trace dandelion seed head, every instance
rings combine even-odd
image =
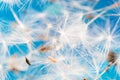
[[[78,22],[71,24],[71,25],[66,22],[66,25],[62,28],[59,30],[58,31],[60,34],[59,40],[60,39],[59,41],[64,44],[68,43],[70,46],[74,45],[75,44],[80,42],[78,41],[83,41],[87,38],[84,37],[86,37],[86,33],[87,29],[86,28],[86,24],[81,21],[79,19]],[[81,25],[80,27],[79,25],[79,21],[80,21]]]
[[[107,38],[108,41],[112,41],[112,36],[110,35],[108,35]]]
[[[102,79],[104,80],[104,76],[106,76],[107,70],[111,70],[111,65],[114,65],[116,61],[115,68],[119,75],[120,69],[120,62],[116,55],[109,53],[109,51],[115,48],[119,48],[118,43],[119,45],[119,38],[120,36],[116,33],[119,33],[119,29],[118,25],[120,20],[115,21],[115,26],[111,25],[111,17],[106,16],[109,12],[110,9],[116,8],[119,6],[119,2],[106,7],[102,8],[95,7],[102,1],[96,0],[40,0],[36,1],[32,0],[28,0],[24,2],[23,0],[0,0],[1,5],[0,8],[7,6],[9,7],[14,21],[9,21],[5,22],[0,20],[0,52],[1,58],[5,57],[5,62],[3,61],[0,66],[0,79],[6,75],[10,71],[14,72],[17,71],[24,74],[19,74],[20,78],[22,77],[25,80],[33,79],[34,80],[91,80],[97,80]],[[26,12],[20,12],[24,8]],[[12,55],[15,51],[18,55]],[[5,70],[3,65],[3,64],[5,64]],[[11,28],[8,31],[7,28]],[[16,49],[11,49],[13,47]],[[23,3],[21,6],[21,2]],[[109,64],[108,66],[107,68],[107,64]],[[107,56],[107,61],[106,59]]]

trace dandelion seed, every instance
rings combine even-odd
[[[7,68],[7,70],[11,70],[15,72],[21,71],[25,71],[24,80],[30,80],[29,74],[35,78],[34,80],[89,80],[87,79],[94,80],[99,80],[100,77],[102,79],[102,75],[108,70],[109,70],[112,65],[115,66],[120,69],[118,65],[120,65],[120,60],[118,63],[117,59],[117,55],[114,52],[110,51],[107,56],[106,52],[115,46],[119,47],[113,44],[116,44],[119,40],[119,35],[115,35],[120,31],[117,27],[118,23],[119,25],[119,19],[117,22],[116,26],[111,28],[107,27],[107,29],[103,28],[104,26],[97,27],[100,25],[95,23],[100,20],[98,19],[104,19],[100,23],[109,21],[107,17],[101,16],[110,12],[108,10],[119,7],[120,3],[116,2],[116,3],[106,7],[97,10],[97,3],[102,2],[98,0],[37,0],[29,0],[25,1],[24,7],[26,7],[26,12],[17,11],[18,8],[21,2],[24,3],[24,0],[1,0],[0,3],[0,8],[7,6],[10,8],[14,18],[16,22],[11,23],[9,27],[12,27],[10,36],[7,35],[7,39],[3,34],[0,34],[0,39],[1,37],[0,43],[2,49],[0,49],[0,55],[3,55],[3,53],[11,53],[12,51],[13,50],[9,51],[9,46],[8,42],[11,43],[10,46],[22,45],[26,45],[27,49],[23,47],[21,47],[27,50],[28,50],[28,54],[29,58],[25,56],[22,56],[21,52],[22,53],[27,53],[23,51],[19,50],[20,56],[14,55],[10,57],[10,60],[5,54],[5,59],[8,58],[5,63],[5,68]],[[5,76],[6,74],[6,70],[2,69],[4,68],[4,61],[1,61],[0,66],[0,72],[5,72]],[[103,67],[105,63],[106,62],[105,57],[107,57],[108,64],[102,72],[103,73],[99,74],[100,71]],[[42,45],[41,40],[44,40],[45,44],[46,45],[40,46],[38,49],[39,41]],[[52,9],[50,7],[51,5],[54,14],[53,15],[48,11]],[[84,17],[88,19],[92,19],[88,22],[84,21]],[[112,24],[108,22],[105,26],[110,26]],[[38,54],[38,52],[42,53],[43,52],[48,53],[46,54]],[[50,6],[48,8],[43,5],[47,5]],[[29,8],[30,5],[32,5],[32,8]],[[34,5],[35,3],[40,5]],[[5,25],[0,25],[0,27],[3,26]],[[34,66],[28,67],[31,65],[33,65]],[[57,9],[59,11],[56,11],[56,7]],[[14,9],[11,7],[15,7]],[[92,7],[96,6],[96,8]],[[0,56],[2,59],[0,60],[4,59]],[[19,8],[22,9],[23,7]],[[37,8],[34,10],[32,9]],[[118,29],[118,31],[115,30]],[[56,63],[58,64],[53,64]],[[18,80],[20,79],[15,79]],[[1,79],[1,75],[0,78]]]
[[[115,64],[116,65],[115,61],[117,60],[116,55],[114,52],[110,51],[108,54],[107,59],[109,63],[107,67],[102,71],[106,71],[105,72],[111,67],[111,65]]]
[[[40,47],[39,51],[42,52],[47,52],[51,50],[52,49],[51,46],[44,46]]]
[[[105,72],[109,70],[109,69],[112,65],[116,65],[118,61],[116,55],[117,54],[111,51],[108,53],[107,59],[109,63],[108,65],[102,72],[95,80],[99,79]]]
[[[28,65],[31,65],[30,61],[26,58],[28,57],[25,57],[25,60]]]
[[[108,54],[108,55],[107,59],[109,63],[114,63],[116,61],[117,57],[115,53],[110,51]]]
[[[7,69],[10,70],[17,72],[19,71],[23,71],[27,70],[28,66],[27,67],[23,61],[25,60],[23,58],[19,58],[16,53],[15,55],[11,56],[9,60],[8,59]]]
[[[82,79],[85,80],[89,80],[86,78]]]
[[[51,62],[56,63],[57,62],[56,59],[50,56],[48,56],[48,58]]]
[[[10,58],[10,62],[8,64],[8,69],[14,71],[14,72],[18,72],[20,70],[15,67],[17,66],[14,61],[17,57],[19,55],[16,54],[14,55]]]
[[[91,14],[84,16],[89,19],[91,19],[95,17],[94,15],[89,15]]]

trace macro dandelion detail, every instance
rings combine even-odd
[[[119,15],[120,1],[118,0],[108,0],[110,1],[104,0],[0,0],[0,80],[120,80],[120,25],[120,19]]]

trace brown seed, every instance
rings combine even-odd
[[[86,18],[90,19],[94,18],[94,15],[89,14],[85,16]]]
[[[89,80],[86,78],[82,79],[85,80]]]
[[[107,59],[109,63],[107,67],[102,71],[104,72],[105,70],[105,72],[109,70],[109,69],[113,64],[116,65],[118,63],[115,62],[117,59],[116,53],[115,53],[111,51],[108,53]]]
[[[49,46],[44,46],[40,47],[39,51],[42,52],[47,52],[51,50],[51,47]]]
[[[108,53],[107,59],[109,63],[114,63],[115,62],[117,58],[116,53],[115,53],[111,51]]]
[[[30,61],[26,58],[28,57],[25,57],[25,60],[28,65],[31,65]]]

